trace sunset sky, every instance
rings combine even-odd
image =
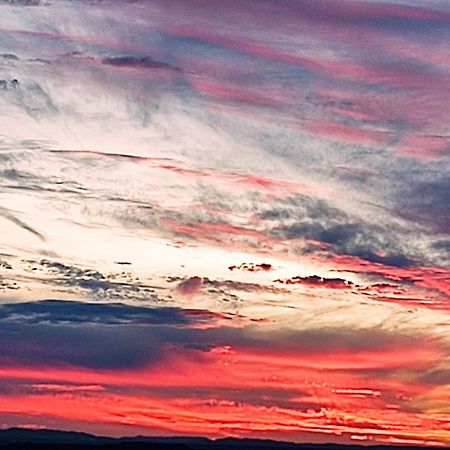
[[[229,436],[313,442],[450,445],[450,1],[437,0],[0,0],[0,427],[22,426],[84,431],[107,435],[199,435],[214,438]]]

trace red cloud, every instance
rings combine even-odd
[[[159,432],[186,433],[216,437],[235,433],[236,426],[246,435],[282,437],[291,440],[305,440],[305,433],[314,433],[315,439],[324,439],[327,434],[341,435],[344,443],[348,436],[363,431],[375,441],[388,436],[404,438],[412,433],[419,439],[431,439],[426,434],[430,429],[439,430],[436,440],[443,442],[449,438],[442,421],[432,415],[409,409],[406,398],[427,396],[428,387],[408,378],[402,379],[401,374],[418,367],[425,367],[430,358],[438,358],[440,354],[428,345],[418,346],[391,344],[379,349],[301,349],[279,352],[261,343],[261,349],[249,349],[226,345],[213,346],[209,351],[190,351],[173,348],[163,364],[129,370],[78,369],[71,367],[22,368],[4,367],[0,368],[0,379],[4,387],[12,381],[36,387],[35,391],[25,395],[19,391],[0,397],[0,413],[19,416],[38,415],[40,423],[46,420],[89,424],[94,427],[127,426],[130,434]],[[76,386],[69,392],[58,388],[62,383]],[[98,386],[98,388],[85,390],[80,386]],[[397,402],[399,408],[387,408],[393,402]],[[389,377],[383,377],[383,371],[389,371]],[[39,390],[41,382],[46,386]]]
[[[334,255],[330,261],[338,270],[347,271],[351,271],[369,275],[378,275],[389,281],[404,283],[411,283],[416,287],[436,292],[437,299],[442,298],[446,299],[450,298],[450,270],[443,268],[430,266],[408,267],[398,267],[386,265],[379,263],[374,263],[359,257],[346,255]],[[448,305],[448,302],[443,303]]]

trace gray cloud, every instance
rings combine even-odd
[[[398,204],[397,210],[400,215],[416,223],[420,223],[426,226],[431,226],[436,232],[444,234],[450,234],[450,204],[449,200],[450,186],[450,176],[437,176],[436,178],[414,182],[409,186],[399,192],[397,199]]]
[[[46,240],[44,235],[35,229],[31,226],[20,219],[10,211],[5,208],[0,208],[0,216],[3,216],[4,218],[18,226],[24,230],[32,234],[37,237],[42,241]]]
[[[41,4],[41,0],[0,0],[0,4],[4,4],[20,6],[37,6]]]
[[[33,81],[28,81],[24,83],[19,80],[13,78],[9,80],[1,80],[0,85],[0,93],[3,92],[12,103],[21,108],[32,118],[39,119],[50,116],[54,116],[58,113],[58,109],[51,96],[41,84]]]
[[[20,59],[17,55],[10,53],[4,53],[0,55],[0,57],[1,57],[6,60],[11,61],[18,61]]]
[[[402,267],[415,264],[413,257],[418,257],[420,253],[413,253],[414,249],[403,247],[403,240],[399,238],[401,229],[394,230],[390,227],[363,222],[359,219],[350,216],[342,210],[331,206],[327,201],[303,196],[297,196],[279,202],[276,206],[268,208],[259,214],[259,218],[267,223],[270,233],[285,238],[300,238],[323,242],[332,246],[331,250],[337,253],[358,256],[373,262]]]
[[[112,66],[121,67],[141,69],[148,69],[152,70],[157,69],[169,70],[171,71],[180,72],[181,69],[172,65],[168,63],[156,60],[149,56],[144,56],[142,57],[126,55],[127,56],[120,56],[104,58],[102,61],[103,64]]]
[[[189,327],[212,320],[215,316],[207,311],[187,310],[176,308],[144,308],[129,306],[122,304],[97,304],[65,301],[48,300],[44,301],[0,305],[0,340],[2,344],[0,351],[0,365],[14,364],[35,366],[60,365],[68,364],[81,367],[118,369],[140,366],[161,360],[170,345],[178,345],[183,348],[189,334],[196,335],[195,329],[189,333]]]
[[[89,292],[90,295],[96,299],[101,300],[120,301],[128,299],[133,299],[159,301],[159,299],[153,288],[141,282],[130,274],[126,272],[109,274],[103,274],[95,270],[86,269],[52,260],[44,259],[38,262],[30,263],[35,274],[39,271],[43,271],[52,277],[43,277],[42,282],[73,288],[75,291],[80,289]]]
[[[0,321],[11,323],[26,323],[30,325],[43,324],[91,324],[114,325],[132,324],[139,325],[184,325],[193,324],[196,320],[201,321],[209,320],[212,316],[206,312],[202,316],[201,311],[194,310],[199,314],[189,316],[185,314],[181,308],[155,308],[132,306],[120,303],[114,304],[87,303],[76,301],[45,300],[43,301],[0,305]]]

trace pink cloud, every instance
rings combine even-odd
[[[353,144],[364,144],[369,145],[380,144],[386,141],[389,136],[387,132],[383,131],[364,129],[360,127],[342,123],[322,120],[313,121],[305,127],[306,131],[318,136],[318,137],[346,143]]]
[[[427,160],[433,160],[445,157],[450,156],[450,137],[412,134],[408,135],[402,140],[397,148],[397,153],[399,156]]]
[[[202,79],[194,77],[190,77],[189,80],[193,88],[203,95],[209,96],[224,101],[243,103],[255,106],[275,106],[277,103],[274,98],[269,95],[262,93],[257,89],[240,85],[235,85],[228,83]]]
[[[177,290],[184,295],[191,295],[199,293],[203,284],[203,280],[201,277],[195,276],[183,281],[177,286]]]

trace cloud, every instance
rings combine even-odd
[[[3,59],[10,61],[18,61],[20,59],[17,55],[9,53],[4,53],[0,55]]]
[[[442,136],[416,135],[410,134],[400,144],[397,149],[397,154],[404,157],[416,158],[426,160],[432,160],[450,156],[450,138]]]
[[[266,351],[306,354],[313,352],[328,354],[339,348],[346,351],[377,351],[403,345],[410,337],[375,329],[359,330],[331,328],[315,330],[274,329],[258,326],[243,328],[225,327],[216,321],[221,315],[202,310],[162,307],[141,307],[119,304],[82,303],[78,301],[45,300],[36,302],[1,304],[0,309],[0,321],[2,325],[2,342],[9,343],[3,347],[2,359],[6,363],[20,360],[22,364],[66,363],[96,367],[94,353],[99,356],[98,367],[105,363],[106,368],[110,357],[111,367],[125,367],[128,361],[131,366],[151,361],[152,352],[160,353],[163,347],[174,345],[174,352],[187,348],[209,352],[212,348],[228,346],[238,349],[250,349],[257,352]],[[195,325],[209,322],[217,325],[209,328],[199,328]],[[117,362],[113,357],[115,347],[117,354]],[[147,348],[149,352],[149,360],[146,356]],[[35,350],[36,356],[30,356]],[[132,352],[126,349],[133,348]]]
[[[286,279],[278,279],[274,282],[291,285],[297,284],[306,286],[307,287],[322,287],[332,289],[352,289],[353,283],[349,281],[339,278],[325,278],[314,275],[305,277],[297,276]]]
[[[179,308],[148,308],[117,304],[98,304],[69,301],[46,300],[37,302],[6,304],[0,305],[0,320],[3,324],[0,338],[4,346],[0,354],[0,359],[4,365],[15,364],[26,366],[63,366],[67,364],[75,366],[102,369],[124,369],[150,364],[163,359],[169,344],[184,346],[183,335],[189,334],[189,328],[216,320],[217,316],[207,311],[197,310],[183,310]],[[173,326],[187,331],[181,334],[171,331]]]
[[[447,299],[450,295],[449,283],[450,279],[450,271],[446,268],[438,266],[425,266],[399,267],[387,265],[377,262],[372,262],[358,257],[345,255],[336,255],[331,258],[336,271],[352,271],[363,274],[366,276],[377,276],[389,284],[391,281],[400,282],[406,285],[413,285],[421,289],[428,290],[436,295],[439,304],[443,300],[442,306],[446,309]],[[424,307],[429,303],[429,299],[423,298]],[[429,305],[433,307],[434,301]],[[418,295],[423,296],[423,294]]]
[[[149,56],[145,56],[141,57],[133,56],[125,55],[127,56],[120,56],[104,58],[102,61],[103,64],[117,67],[152,70],[159,69],[180,72],[181,69],[172,65],[168,63],[156,60]]]
[[[43,86],[35,81],[23,82],[14,78],[8,82],[7,98],[11,103],[21,108],[32,118],[39,119],[46,117],[56,116],[58,112],[58,108],[51,96]]]
[[[438,176],[433,179],[425,180],[418,180],[407,186],[398,193],[397,201],[398,203],[398,214],[414,222],[430,227],[435,231],[439,233],[446,234],[450,234],[450,205],[447,200],[450,189],[450,178],[447,176]]]
[[[343,123],[320,121],[310,123],[306,128],[306,131],[318,137],[337,141],[350,144],[373,145],[381,145],[387,142],[389,136],[387,132],[372,130],[366,130],[358,126],[354,126]]]
[[[172,325],[176,326],[187,325],[200,321],[208,320],[215,316],[205,311],[197,310],[189,310],[185,311],[181,309],[168,307],[164,308],[158,307],[152,308],[110,303],[106,304],[96,303],[86,303],[78,301],[44,300],[42,301],[0,305],[0,320],[9,323],[26,323],[30,325],[49,324],[85,324],[120,325],[130,324],[141,325]]]
[[[82,268],[74,265],[65,264],[61,262],[47,259],[41,259],[43,260],[30,262],[31,268],[36,275],[44,271],[45,275],[41,279],[48,283],[58,286],[64,286],[71,292],[88,291],[90,296],[100,300],[121,301],[127,299],[158,300],[158,297],[154,289],[138,279],[134,278],[128,272],[118,273],[103,274],[95,270]]]
[[[1,0],[0,3],[18,6],[39,6],[41,3],[41,1],[39,0]]]
[[[230,266],[227,268],[231,271],[237,270],[253,272],[266,271],[266,272],[272,270],[272,265],[268,263],[262,263],[258,264],[252,263],[241,263],[243,264]]]
[[[340,254],[346,254],[360,257],[372,262],[377,262],[394,266],[410,266],[416,264],[415,259],[421,256],[418,251],[415,255],[413,247],[408,249],[411,255],[405,254],[406,249],[400,237],[402,229],[389,228],[379,224],[365,222],[358,218],[348,214],[343,210],[335,207],[325,200],[303,196],[296,196],[281,200],[276,205],[259,212],[259,218],[267,224],[268,233],[290,239],[304,239],[324,244],[328,250]]]
[[[413,25],[421,24],[425,25],[430,22],[446,23],[450,21],[450,15],[444,11],[438,9],[434,9],[436,5],[427,4],[428,7],[414,4],[409,6],[384,2],[374,3],[369,3],[362,1],[343,1],[339,8],[330,0],[321,0],[316,2],[309,0],[304,0],[297,2],[291,0],[286,4],[286,8],[293,7],[293,13],[299,16],[304,16],[316,22],[334,23],[336,21],[342,25],[347,25],[352,24],[356,25],[363,24],[375,26],[382,28],[392,26],[395,20],[410,22]]]
[[[4,208],[0,208],[0,215],[6,219],[37,237],[42,241],[46,240],[44,235],[17,217],[10,211]]]
[[[197,293],[200,292],[201,288],[203,284],[203,280],[201,277],[195,276],[196,277],[191,277],[186,280],[182,281],[179,285],[178,283],[177,289],[181,294],[186,295],[192,295]]]
[[[231,300],[240,300],[232,291],[240,292],[255,293],[272,293],[281,295],[288,293],[285,289],[268,285],[263,285],[263,284],[247,282],[231,280],[225,280],[204,278],[204,285],[208,287],[208,292],[218,295],[228,295]]]
[[[414,420],[405,402],[390,416],[385,407],[388,402],[399,402],[397,374],[408,374],[409,383],[401,389],[411,395],[427,391],[417,380],[442,352],[420,334],[407,334],[374,328],[356,330],[347,328],[281,329],[255,327],[243,328],[214,327],[205,329],[195,327],[196,315],[189,315],[189,321],[180,324],[177,311],[151,310],[121,305],[81,305],[77,302],[44,301],[36,303],[2,305],[0,309],[0,338],[3,344],[0,353],[2,389],[0,412],[15,411],[23,416],[39,405],[39,415],[59,420],[89,419],[91,423],[122,424],[122,413],[133,429],[150,430],[158,416],[158,427],[170,427],[169,415],[177,424],[176,430],[190,429],[196,433],[210,433],[212,429],[236,426],[236,412],[239,411],[239,426],[246,430],[270,429],[276,419],[277,429],[289,430],[292,420],[296,420],[295,433],[299,433],[299,427],[321,433],[324,427],[337,434],[362,428],[378,437],[377,430],[394,430],[400,413],[404,424],[399,430],[410,429],[409,420]],[[368,404],[372,414],[355,414]],[[92,319],[97,316],[105,318],[105,325]],[[381,410],[385,413],[382,423],[377,417]],[[188,423],[185,416],[187,407],[190,411]],[[192,417],[196,417],[196,424],[192,429]],[[318,385],[322,395],[316,395]],[[210,421],[211,413],[217,419]],[[337,396],[340,408],[336,409]]]

